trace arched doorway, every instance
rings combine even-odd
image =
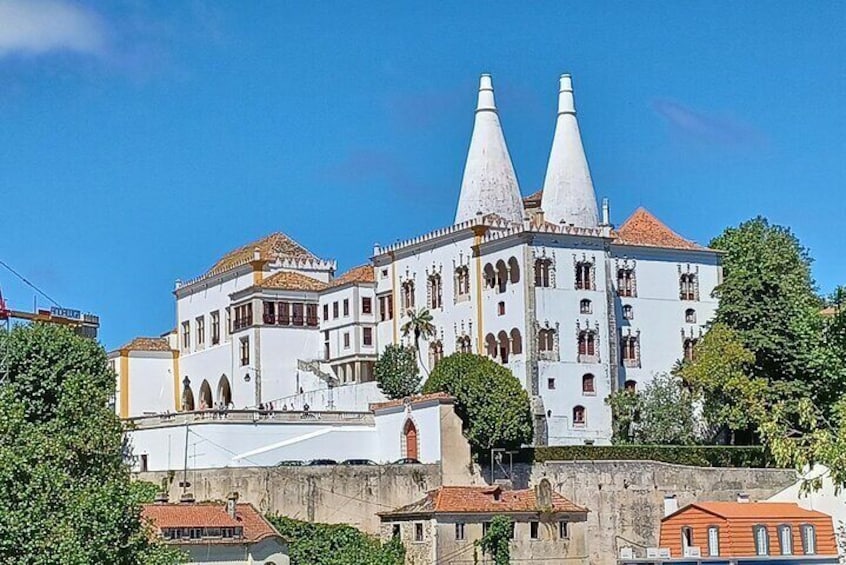
[[[419,459],[418,438],[418,432],[416,427],[412,420],[407,420],[403,429],[402,444],[403,442],[403,458]]]
[[[232,401],[231,389],[229,381],[225,374],[221,376],[219,381],[217,394],[218,402],[223,404],[224,407],[228,407]]]
[[[195,405],[193,392],[190,387],[189,384],[185,384],[184,389],[182,395],[182,411],[195,411]]]
[[[201,385],[199,393],[200,397],[200,410],[210,409],[213,405],[213,399],[211,389],[208,381],[204,379]]]

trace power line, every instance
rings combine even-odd
[[[56,306],[61,308],[61,305],[55,300],[48,295],[33,283],[31,282],[6,263],[0,259],[0,265],[4,267],[23,282]]]

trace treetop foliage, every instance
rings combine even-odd
[[[390,399],[401,399],[419,392],[421,378],[417,362],[415,349],[394,344],[389,344],[377,358],[374,367],[374,376],[381,391]]]

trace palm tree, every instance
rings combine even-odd
[[[414,346],[418,353],[421,365],[428,376],[428,371],[423,362],[422,353],[420,349],[419,344],[421,337],[425,342],[430,338],[435,336],[436,330],[432,322],[433,318],[430,311],[424,308],[416,312],[412,309],[408,309],[406,313],[408,321],[404,323],[401,329],[403,337],[407,337],[413,334],[414,338]]]

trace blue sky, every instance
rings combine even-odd
[[[174,326],[173,281],[198,275],[225,252],[275,230],[285,232],[320,256],[336,258],[342,270],[366,261],[375,241],[385,244],[452,223],[472,122],[479,73],[491,71],[507,140],[524,195],[541,187],[554,124],[558,74],[572,72],[581,128],[598,196],[611,198],[612,220],[619,225],[640,204],[685,236],[704,243],[726,227],[759,214],[792,228],[815,256],[814,274],[823,292],[846,281],[843,258],[846,173],[846,13],[841,2],[583,2],[460,2],[440,8],[393,2],[73,2],[62,0],[0,0],[0,194],[2,201],[0,257],[65,305],[100,313],[104,345],[114,347],[136,335],[156,335]],[[32,307],[34,292],[0,269],[0,287],[13,306]]]

